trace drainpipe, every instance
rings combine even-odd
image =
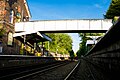
[[[3,50],[2,43],[2,42],[0,42],[0,54],[2,54],[2,48]]]
[[[44,55],[44,43],[42,41],[42,45],[43,57]]]

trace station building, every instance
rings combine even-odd
[[[23,32],[16,32],[15,29],[15,23],[29,21],[31,17],[31,14],[26,0],[0,0],[0,54],[7,55],[15,55],[19,54],[28,55],[34,55],[36,51],[37,52],[38,52],[41,50],[36,47],[39,47],[39,45],[37,45],[37,42],[44,42],[51,38],[49,38],[44,34],[37,33],[33,33],[18,35],[16,35]],[[23,33],[25,33],[24,31]],[[41,35],[43,36],[40,36]]]

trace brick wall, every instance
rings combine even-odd
[[[2,54],[8,55],[11,54],[9,55],[14,54],[19,54],[20,52],[20,48],[22,44],[18,39],[17,41],[14,37],[13,42],[13,44],[9,46],[8,43],[8,34],[11,33],[13,33],[11,34],[15,33],[14,29],[14,25],[16,22],[23,21],[23,17],[27,15],[25,15],[26,11],[23,9],[25,9],[24,5],[23,0],[0,0],[0,42],[2,42],[3,52]],[[12,24],[11,17],[11,11],[15,12],[14,13],[13,16],[12,20],[13,18],[13,22]],[[23,10],[24,12],[24,13],[22,12]]]

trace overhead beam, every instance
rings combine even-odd
[[[81,32],[79,31],[87,32],[85,31],[101,32],[103,31],[104,32],[108,30],[112,25],[112,20],[110,19],[88,19],[84,20],[51,20],[35,21],[24,22],[16,23],[15,26],[15,30],[16,32],[25,31],[34,31],[49,32],[71,32],[73,31],[78,32],[76,31]]]

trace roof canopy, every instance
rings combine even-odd
[[[34,45],[34,43],[36,43],[48,41],[52,41],[52,39],[47,36],[43,33],[32,31],[34,32],[24,32],[12,34],[14,35],[12,36],[24,43],[24,35],[25,37],[25,41],[26,43],[30,43],[30,44]]]

